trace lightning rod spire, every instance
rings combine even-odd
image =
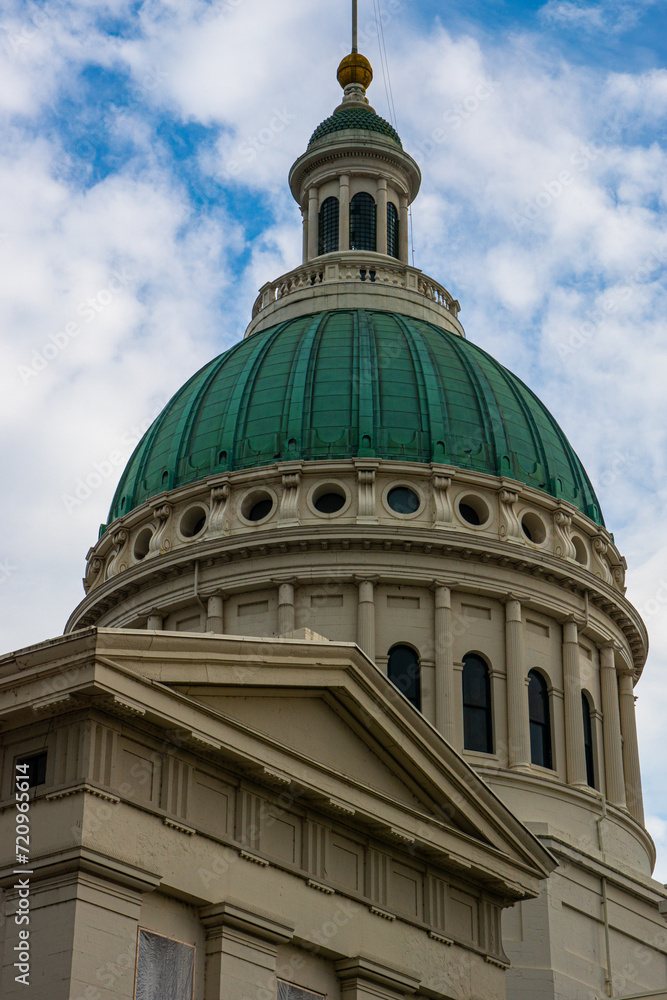
[[[358,0],[352,0],[352,53],[358,53]]]

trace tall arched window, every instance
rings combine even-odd
[[[387,206],[387,254],[393,257],[399,258],[399,219],[397,207],[390,201]]]
[[[339,200],[335,197],[328,197],[322,204],[319,214],[319,231],[318,252],[320,255],[332,252],[337,252],[339,248]]]
[[[529,706],[531,756],[532,763],[546,768],[552,769],[552,743],[549,696],[547,682],[540,672],[532,670],[528,675],[529,679],[528,694]]]
[[[421,683],[420,668],[418,656],[414,649],[406,645],[395,645],[389,652],[388,661],[388,677],[393,683],[417,709],[421,711]]]
[[[463,705],[464,727],[464,749],[485,753],[493,753],[493,733],[490,676],[488,667],[484,660],[475,654],[467,654],[463,659]]]
[[[371,195],[365,192],[359,192],[350,201],[350,250],[357,250],[376,251],[377,242],[376,235],[376,204]]]
[[[591,707],[588,696],[582,691],[582,705],[585,755],[587,783],[591,788],[596,788],[595,771],[594,746]]]

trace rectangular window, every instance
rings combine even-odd
[[[135,1000],[193,1000],[194,988],[194,972],[195,950],[194,946],[146,931],[140,930],[139,935]]]
[[[278,1000],[325,1000],[325,995],[314,992],[284,981],[278,979]]]
[[[40,751],[42,752],[18,759],[17,764],[28,766],[27,774],[23,771],[17,773],[28,778],[28,784],[30,788],[37,787],[44,784],[46,780],[47,751]]]

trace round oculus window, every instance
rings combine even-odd
[[[487,505],[481,498],[474,495],[467,495],[462,498],[458,505],[458,511],[462,519],[467,523],[473,526],[479,526],[485,524],[489,517],[489,511]]]
[[[338,512],[345,506],[346,500],[345,496],[336,492],[330,491],[322,494],[315,499],[313,504],[316,510],[324,514],[333,514]]]
[[[207,513],[203,507],[195,506],[186,511],[182,517],[180,523],[180,530],[182,535],[187,538],[192,538],[200,534],[206,525]]]
[[[254,503],[246,516],[249,521],[257,522],[262,520],[270,514],[273,508],[273,499],[267,496]]]
[[[390,508],[395,512],[401,514],[412,514],[417,512],[422,504],[419,495],[413,490],[407,487],[394,487],[389,492],[387,498],[387,502]]]

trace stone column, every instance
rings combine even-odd
[[[408,203],[407,196],[400,196],[399,219],[399,251],[401,263],[409,264],[409,226]]]
[[[625,789],[627,806],[632,816],[643,826],[644,822],[644,815],[638,742],[636,722],[633,680],[633,671],[627,670],[620,674],[619,685],[620,724],[623,742],[623,757],[625,780]]]
[[[386,966],[371,958],[359,956],[336,961],[334,967],[340,983],[340,993],[342,1000],[402,1000],[415,994],[419,988],[420,980],[409,971],[393,966]]]
[[[308,259],[309,233],[309,229],[308,210],[305,208],[301,208],[303,231],[302,256],[303,263],[306,263]]]
[[[451,592],[449,587],[436,581],[434,585],[434,602],[435,606],[434,625],[435,671],[435,715],[436,727],[451,746],[456,746],[453,651]]]
[[[279,636],[295,631],[295,591],[294,582],[289,582],[284,582],[279,585],[278,610],[278,630]]]
[[[349,250],[350,197],[350,179],[348,174],[341,174],[339,182],[339,251],[345,251]]]
[[[230,901],[200,908],[200,917],[206,929],[206,955],[205,1000],[243,1000],[264,995],[277,996],[276,969],[278,948],[292,940],[293,928],[280,919],[259,911],[250,911]]]
[[[563,626],[563,677],[567,783],[575,787],[588,788],[585,756],[581,685],[579,663],[579,643],[578,626],[575,620],[567,620]]]
[[[309,190],[308,215],[308,261],[318,256],[319,222],[318,188],[312,186]]]
[[[147,621],[147,630],[151,631],[154,630],[163,630],[163,615],[156,609],[149,614]]]
[[[375,578],[357,578],[358,588],[358,620],[357,643],[371,660],[375,661],[375,609],[374,590]]]
[[[377,199],[377,243],[376,248],[378,253],[387,254],[387,180],[382,178],[378,180]]]
[[[522,608],[521,602],[510,594],[506,601],[506,633],[507,714],[508,720],[508,761],[510,769],[524,771],[529,769],[531,762],[527,685],[527,672],[525,659]]]
[[[614,645],[610,643],[601,648],[601,695],[603,718],[603,737],[606,797],[613,804],[620,807],[625,807],[626,803],[619,701],[618,683],[615,664]]]
[[[224,603],[223,596],[218,594],[209,597],[208,601],[207,614],[206,631],[221,635],[224,634]]]

